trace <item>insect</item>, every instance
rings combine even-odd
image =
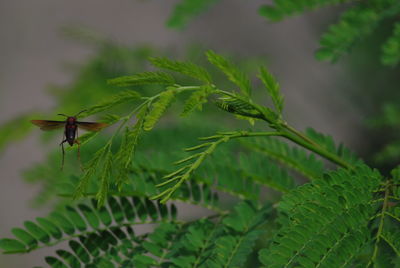
[[[59,144],[62,148],[62,164],[61,169],[63,169],[65,152],[64,147],[64,143],[67,142],[71,146],[77,143],[78,147],[78,159],[81,164],[80,157],[80,142],[77,140],[78,136],[78,127],[88,131],[99,131],[108,125],[104,123],[91,122],[87,122],[77,121],[77,116],[86,111],[84,110],[73,116],[69,116],[64,114],[57,114],[66,117],[65,121],[41,120],[30,120],[33,124],[40,127],[40,129],[45,131],[57,129],[63,127],[65,128],[62,142]]]

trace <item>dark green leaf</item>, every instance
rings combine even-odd
[[[24,252],[26,251],[26,249],[25,245],[18,241],[14,239],[10,239],[6,238],[4,239],[0,239],[0,248],[4,250],[5,253],[9,253]]]
[[[35,237],[34,237],[23,229],[19,228],[14,228],[10,231],[14,234],[14,236],[20,240],[30,249],[35,248],[38,244],[38,242]]]
[[[39,225],[48,233],[54,238],[58,240],[59,239],[62,237],[62,233],[58,226],[50,220],[45,218],[42,218],[38,217],[36,219]]]
[[[108,203],[111,211],[114,218],[117,223],[122,223],[124,220],[124,214],[122,209],[118,201],[113,197],[109,197],[108,199]]]
[[[100,223],[98,218],[94,211],[89,207],[88,206],[83,204],[79,204],[78,207],[82,213],[85,217],[89,224],[95,229],[97,229],[98,228]]]
[[[126,218],[129,222],[133,222],[135,218],[135,212],[133,207],[130,201],[125,197],[121,197],[120,202],[121,200],[121,205],[123,209]]]
[[[71,240],[69,243],[70,248],[73,250],[76,255],[81,261],[85,263],[89,263],[90,261],[90,257],[89,255],[83,246],[78,242],[74,240]]]
[[[46,263],[50,265],[53,268],[68,268],[65,264],[56,258],[50,256],[46,256],[48,257],[45,257]]]
[[[59,256],[67,262],[71,268],[80,268],[81,266],[79,261],[74,255],[67,251],[61,249],[56,251],[57,255]]]
[[[66,217],[61,214],[57,212],[52,212],[50,215],[50,219],[52,219],[66,234],[70,235],[74,234],[75,230],[74,226],[73,225]]]
[[[74,208],[70,206],[66,206],[65,208],[65,212],[68,217],[78,230],[83,231],[85,231],[87,227],[85,222],[81,216]]]
[[[33,222],[29,221],[25,221],[24,224],[25,228],[38,240],[44,243],[48,243],[50,240],[50,236],[41,228],[36,224]]]
[[[100,219],[105,226],[109,226],[111,224],[112,220],[111,216],[106,206],[102,206],[98,208],[97,208],[97,212]],[[97,205],[96,202],[93,198],[92,200],[92,204],[96,209]]]

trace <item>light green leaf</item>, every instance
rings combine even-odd
[[[89,224],[95,229],[97,229],[99,226],[100,222],[97,216],[93,210],[93,209],[88,206],[83,204],[79,204],[78,207],[81,212],[84,216]]]
[[[120,104],[132,101],[137,100],[140,98],[140,94],[135,91],[129,90],[127,90],[113,96],[107,97],[107,99],[99,103],[88,108],[83,112],[81,113],[80,117],[84,118],[85,117],[98,113],[108,110]]]
[[[149,58],[150,62],[156,67],[169,70],[183,74],[199,80],[207,83],[211,83],[211,77],[207,70],[202,67],[201,67],[190,62],[187,62],[173,61],[167,58]]]
[[[12,253],[25,252],[26,250],[26,249],[25,245],[18,241],[14,239],[10,239],[6,238],[4,239],[0,239],[0,248],[4,250],[4,253]]]
[[[23,229],[19,228],[13,228],[11,231],[16,238],[17,238],[25,244],[29,249],[34,248],[38,245],[38,242],[35,237],[34,237],[29,233]]]
[[[260,69],[260,73],[259,77],[262,81],[269,94],[270,95],[275,106],[275,107],[280,114],[282,113],[284,100],[283,96],[280,92],[280,87],[274,76],[268,72],[266,68],[262,67]]]
[[[24,224],[24,226],[35,238],[43,243],[48,243],[50,240],[50,236],[40,227],[35,223],[30,221],[25,221]]]
[[[145,116],[144,121],[143,129],[147,131],[150,131],[159,120],[161,117],[165,112],[173,100],[175,96],[175,95],[173,90],[169,90],[162,92],[156,102],[152,104],[151,108],[147,115]]]
[[[188,115],[197,109],[201,111],[202,107],[202,105],[208,101],[207,98],[212,92],[211,88],[207,86],[203,86],[205,87],[201,87],[201,89],[194,92],[193,92],[185,102],[183,110],[181,114],[181,116],[186,116]]]
[[[112,85],[121,86],[132,86],[152,84],[165,85],[171,85],[175,84],[175,79],[170,75],[166,73],[162,72],[142,72],[144,73],[140,73],[129,76],[123,76],[108,80],[108,83]]]
[[[210,50],[206,53],[206,54],[209,61],[214,65],[220,69],[229,79],[232,82],[238,86],[243,94],[247,97],[250,97],[251,93],[251,84],[249,78],[243,73],[234,65],[227,60],[227,59],[220,55]]]

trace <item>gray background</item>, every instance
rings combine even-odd
[[[257,14],[258,5],[268,2],[256,0],[251,1],[229,0],[222,1],[208,12],[198,17],[183,31],[177,31],[165,28],[164,23],[176,1],[92,0],[79,1],[75,0],[64,1],[44,0],[31,1],[11,0],[0,0],[0,124],[21,113],[40,107],[45,110],[51,108],[54,104],[44,91],[49,84],[65,84],[73,77],[63,69],[62,64],[66,62],[84,62],[86,57],[91,53],[88,49],[65,39],[60,33],[60,27],[67,25],[83,25],[110,37],[119,42],[127,44],[151,44],[156,47],[169,47],[178,50],[188,44],[201,43],[206,47],[229,52],[244,56],[266,55],[269,60],[267,64],[272,72],[278,76],[285,95],[288,119],[295,126],[303,130],[306,126],[312,126],[323,132],[330,133],[339,141],[357,147],[360,133],[356,130],[362,119],[361,114],[352,107],[345,95],[338,93],[337,87],[351,90],[352,82],[339,65],[317,62],[312,55],[318,46],[318,38],[323,29],[317,25],[325,25],[334,18],[335,10],[327,9],[288,19],[276,24],[269,23]],[[45,209],[38,210],[30,208],[29,201],[38,190],[22,181],[20,175],[20,171],[43,159],[45,151],[38,142],[38,131],[24,141],[12,144],[0,156],[0,237],[10,236],[10,228],[22,225],[22,221],[47,214]],[[43,255],[54,250],[43,249],[27,255],[0,256],[0,267],[30,267],[34,265],[43,265]]]

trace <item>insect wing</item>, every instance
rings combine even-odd
[[[52,130],[56,129],[61,128],[64,126],[65,126],[65,121],[61,121],[45,120],[31,120],[31,123],[35,124],[33,125],[39,126],[41,130]]]
[[[105,123],[89,122],[81,122],[77,121],[78,127],[88,131],[99,131],[103,128],[109,125]]]

